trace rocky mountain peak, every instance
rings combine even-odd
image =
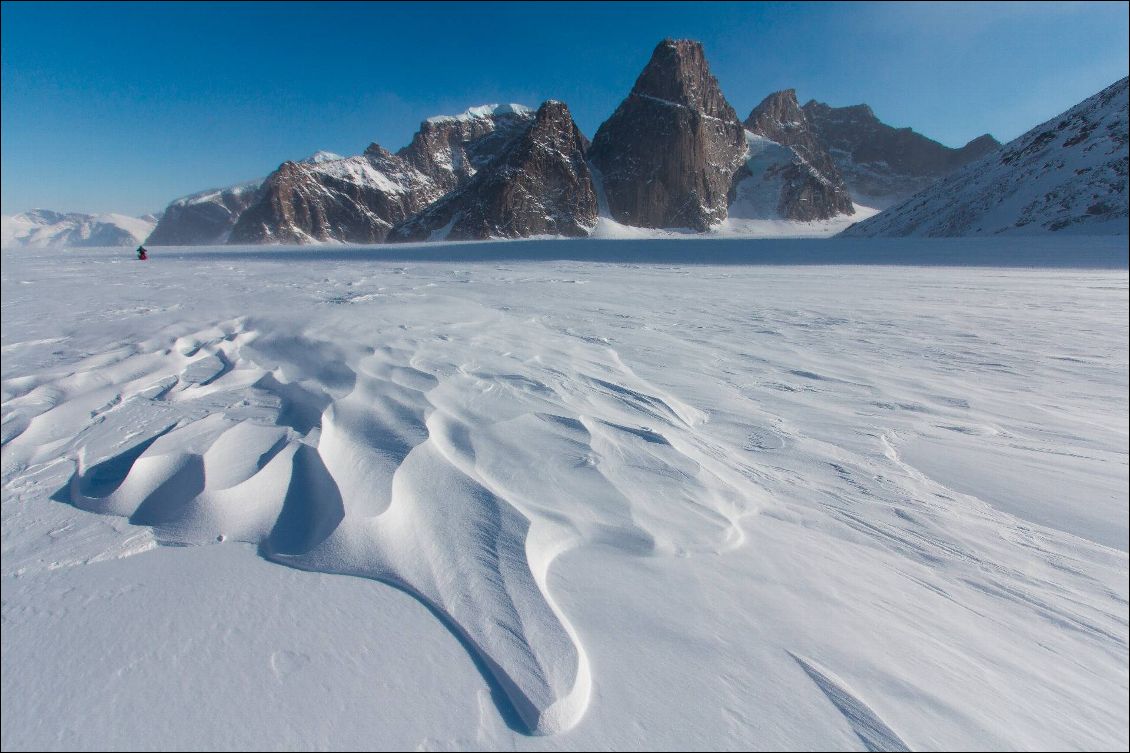
[[[742,198],[764,193],[768,184],[779,185],[777,207],[779,216],[789,219],[805,221],[822,220],[845,214],[854,214],[855,210],[842,176],[828,152],[813,133],[804,111],[799,104],[794,89],[786,89],[771,94],[752,110],[745,122],[746,132],[785,148],[788,162],[768,158],[774,152],[755,142],[751,142],[751,158],[736,175],[730,204],[737,202],[749,206],[751,202]]]
[[[389,151],[377,143],[372,141],[362,154],[367,157],[386,159],[394,156],[392,152]]]
[[[986,133],[971,140],[959,150],[972,160],[979,158],[999,148],[1001,144],[996,138]]]
[[[701,43],[693,40],[665,39],[656,47],[650,60],[637,79],[630,95],[649,97],[666,102],[687,107],[711,116],[729,120],[736,119],[736,114],[721,92],[717,81],[710,71]]]
[[[479,169],[470,180],[416,216],[397,225],[389,234],[389,240],[414,241],[437,239],[483,239],[493,237],[524,237],[543,234],[585,236],[597,221],[597,198],[584,152],[585,141],[564,103],[552,100],[544,103],[528,121],[525,129],[509,141],[504,151]]]
[[[866,104],[852,105],[834,108],[827,104],[811,98],[802,108],[809,117],[826,117],[834,111],[839,119],[848,121],[881,123],[872,108]]]
[[[751,111],[744,124],[747,130],[764,136],[778,143],[785,144],[792,144],[798,139],[811,140],[807,119],[797,100],[795,89],[785,89],[769,95]]]
[[[628,96],[598,131],[589,150],[590,159],[599,172],[612,218],[621,223],[644,227],[686,227],[703,230],[726,218],[728,192],[734,173],[741,165],[747,149],[741,124],[710,71],[700,42],[667,39],[659,44]]]
[[[819,142],[812,130],[804,111],[800,106],[797,99],[795,89],[786,89],[771,94],[751,111],[744,124],[746,129],[755,134],[763,136],[779,144],[801,148],[807,151],[806,158],[817,159],[824,163],[820,166],[825,172],[838,174],[827,155],[827,151]]]

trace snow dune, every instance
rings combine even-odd
[[[566,619],[554,605],[545,579],[554,556],[580,542],[597,542],[647,555],[721,552],[741,542],[740,517],[756,510],[760,488],[724,462],[727,450],[697,432],[704,416],[633,374],[607,346],[543,331],[499,313],[440,337],[387,336],[365,339],[285,334],[286,328],[257,328],[242,317],[173,339],[159,338],[92,358],[63,378],[43,383],[7,401],[4,473],[61,456],[74,458],[76,470],[60,498],[83,510],[127,518],[132,525],[150,526],[161,544],[200,545],[231,540],[255,544],[266,558],[303,569],[365,577],[396,584],[427,604],[481,656],[530,730],[541,735],[567,729],[579,719],[589,700],[589,671],[583,649]]]
[[[1127,279],[1124,247],[1106,238],[1036,242],[668,241],[478,243],[428,247],[165,250],[142,264],[120,250],[4,254],[2,427],[4,642],[3,747],[130,747],[142,739],[169,746],[501,748],[742,748],[1124,747],[1127,740]]]

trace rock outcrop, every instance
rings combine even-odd
[[[589,152],[590,163],[597,169],[612,220],[625,224],[651,228],[682,227],[704,230],[727,217],[728,196],[734,174],[741,165],[747,149],[741,124],[710,71],[700,42],[668,39],[660,43],[629,94],[594,136]]]
[[[806,103],[803,108],[810,130],[821,145],[829,152],[855,201],[868,206],[884,208],[912,195],[936,182],[941,178],[997,149],[1001,144],[986,133],[958,149],[947,147],[908,128],[895,128],[881,122],[867,104],[836,108],[812,100]]]
[[[503,151],[488,162],[479,162],[473,174],[465,183],[416,216],[397,225],[387,237],[393,241],[455,240],[525,237],[546,234],[577,237],[587,235],[597,221],[597,198],[585,157],[585,141],[565,104],[549,100],[539,108],[533,120],[507,143]]]
[[[736,175],[730,199],[732,204],[751,201],[750,197],[762,195],[769,199],[776,192],[775,211],[783,219],[803,221],[824,220],[840,215],[854,214],[854,208],[844,181],[831,157],[812,131],[792,89],[788,89],[769,95],[751,112],[744,125],[747,133],[787,149],[783,153],[748,137],[749,151],[746,161]]]
[[[1040,125],[1001,148],[964,167],[902,203],[846,230],[845,236],[968,236],[998,234],[1036,234],[1056,231],[1095,234],[1126,234],[1128,230],[1128,79],[1124,78],[1060,115]]]

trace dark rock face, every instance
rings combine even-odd
[[[882,208],[914,194],[961,167],[999,148],[1000,143],[986,133],[958,149],[949,148],[908,128],[894,128],[881,122],[867,105],[834,108],[822,103],[810,101],[802,107],[811,129],[820,144],[826,148],[835,162],[853,196],[862,203]]]
[[[665,40],[659,44],[629,95],[598,131],[589,150],[589,159],[599,172],[611,217],[621,223],[643,227],[688,227],[702,231],[727,217],[727,198],[735,171],[741,166],[746,149],[742,126],[709,70],[701,44],[690,40]]]
[[[387,239],[394,241],[425,241],[437,236],[442,239],[460,240],[505,237],[513,238],[549,234],[577,237],[587,235],[596,222],[598,205],[591,175],[585,160],[585,140],[573,121],[568,108],[562,102],[548,101],[541,106],[533,120],[522,132],[511,139],[503,152],[487,163],[482,163],[467,182],[418,215],[394,227]]]
[[[787,164],[769,166],[772,176],[754,176],[752,165],[747,162],[735,177],[735,194],[741,181],[769,177],[781,182],[780,196],[777,207],[778,214],[783,218],[804,221],[821,220],[844,214],[854,214],[854,207],[843,179],[831,157],[812,131],[805,115],[796,98],[795,90],[789,89],[769,95],[751,112],[745,123],[746,130],[790,149],[795,157]]]
[[[360,156],[314,163],[285,163],[264,182],[259,201],[243,213],[230,236],[229,243],[301,243],[331,241],[370,243],[385,241],[390,229],[470,180],[483,167],[500,154],[535,120],[532,112],[518,105],[476,107],[459,116],[433,118],[424,122],[410,144],[395,155],[374,143]]]
[[[153,231],[145,242],[150,245],[177,245],[220,244],[225,243],[241,214],[260,198],[260,183],[254,183],[203,192],[178,199],[169,204]]]

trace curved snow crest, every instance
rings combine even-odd
[[[742,543],[741,521],[765,494],[724,460],[733,450],[705,435],[706,415],[636,376],[605,343],[552,331],[535,322],[498,313],[490,325],[418,337],[391,330],[368,340],[292,333],[290,326],[238,320],[93,356],[55,380],[27,386],[5,402],[4,476],[50,456],[71,458],[76,469],[61,498],[84,510],[127,518],[167,544],[198,545],[233,540],[254,543],[266,559],[302,569],[363,577],[394,584],[426,604],[478,656],[532,734],[555,734],[576,725],[589,705],[592,680],[584,645],[551,594],[547,575],[558,554],[586,544],[606,544],[643,555],[717,553]]]

